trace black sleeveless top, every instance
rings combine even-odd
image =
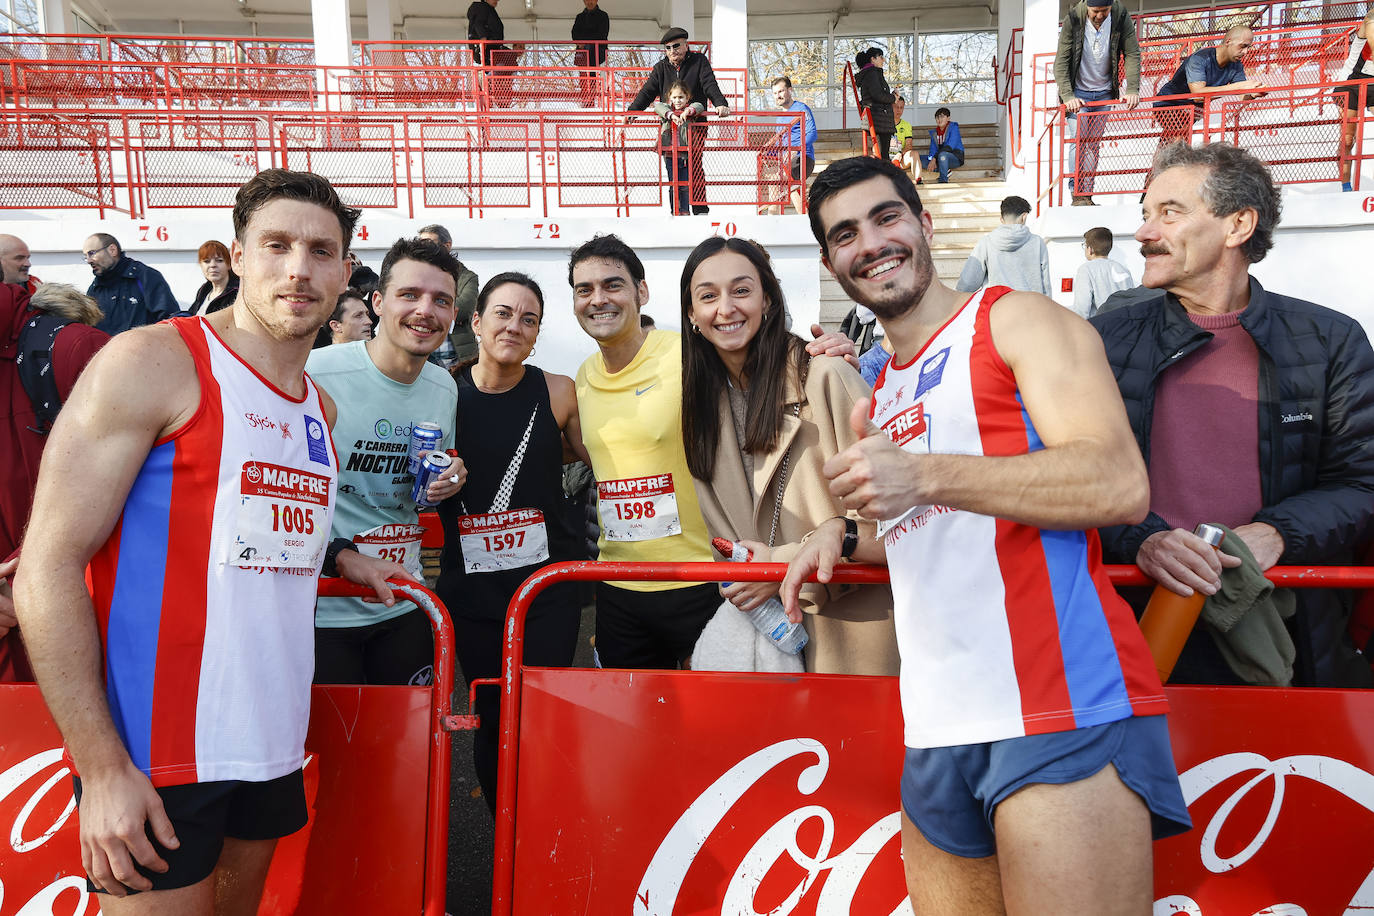
[[[581,544],[562,485],[562,436],[552,409],[543,371],[527,365],[524,376],[512,389],[496,394],[483,393],[473,382],[470,365],[455,375],[458,391],[455,447],[469,474],[460,493],[437,506],[445,537],[438,592],[452,614],[472,618],[504,618],[507,604],[521,583],[543,563],[517,569],[467,574],[462,559],[457,516],[490,512],[499,487],[533,414],[536,420],[506,509],[535,508],[543,512],[548,533],[549,563],[580,558]]]

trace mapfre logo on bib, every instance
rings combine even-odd
[[[903,447],[928,433],[928,423],[924,412],[923,403],[918,403],[897,414],[883,424],[882,429],[895,445]]]

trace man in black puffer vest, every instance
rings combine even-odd
[[[1142,524],[1101,530],[1106,561],[1134,564],[1178,594],[1216,591],[1222,567],[1240,562],[1217,554],[1189,532],[1197,522],[1219,522],[1235,529],[1263,570],[1275,565],[1339,565],[1351,563],[1374,518],[1374,351],[1356,319],[1305,301],[1267,292],[1247,271],[1269,251],[1281,203],[1266,166],[1247,152],[1221,143],[1199,148],[1174,143],[1158,159],[1145,202],[1145,222],[1136,235],[1146,262],[1143,285],[1160,291],[1158,297],[1094,317],[1150,474],[1150,514]],[[1355,650],[1347,631],[1352,601],[1348,591],[1297,590],[1297,613],[1286,622],[1295,647],[1294,686],[1370,687],[1371,667]],[[1204,626],[1196,627],[1170,682],[1240,684]]]

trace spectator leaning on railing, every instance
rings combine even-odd
[[[1275,565],[1350,564],[1374,520],[1374,355],[1358,320],[1314,304],[1268,292],[1248,272],[1268,253],[1280,212],[1280,195],[1263,163],[1247,152],[1221,142],[1195,149],[1179,143],[1162,150],[1146,195],[1144,225],[1135,233],[1146,261],[1143,284],[1161,291],[1155,298],[1094,317],[1150,475],[1150,513],[1142,523],[1101,529],[1106,561],[1135,564],[1163,586],[1184,596],[1198,590],[1213,597],[1203,612],[1204,622],[1244,614],[1249,620],[1226,632],[1199,622],[1174,669],[1173,683],[1288,683],[1332,687],[1370,686],[1370,666],[1355,651],[1347,631],[1352,602],[1348,592],[1318,589],[1298,590],[1295,614],[1282,621],[1277,610],[1255,612],[1246,601],[1221,604],[1243,574],[1256,584],[1259,573]],[[1200,521],[1232,527],[1223,549],[1244,545],[1254,562],[1219,555],[1189,531]]]
[[[604,66],[607,58],[610,21],[608,14],[599,8],[597,0],[583,0],[585,8],[575,17],[571,30],[571,39],[581,42],[576,53],[577,66],[587,68]],[[582,106],[591,107],[596,103],[597,80],[594,71],[584,70],[579,79],[579,94]]]
[[[1082,0],[1069,9],[1061,27],[1054,67],[1057,90],[1069,117],[1074,118],[1084,103],[1120,98],[1120,60],[1125,60],[1126,108],[1132,110],[1139,102],[1140,52],[1134,21],[1122,3]],[[1090,205],[1101,137],[1104,125],[1101,118],[1087,118],[1078,129],[1078,178],[1073,204]]]
[[[1192,94],[1191,100],[1156,102],[1156,121],[1161,127],[1160,148],[1189,136],[1192,124],[1202,115],[1205,96],[1221,91],[1256,90],[1242,96],[1246,101],[1263,95],[1263,82],[1248,78],[1241,59],[1254,42],[1253,31],[1245,26],[1234,26],[1227,30],[1221,42],[1214,47],[1203,48],[1186,57],[1168,82],[1159,87],[1158,95],[1164,96]]]
[[[648,77],[628,107],[629,111],[645,110],[655,101],[668,102],[668,90],[675,82],[682,81],[691,92],[690,103],[714,106],[718,117],[726,117],[731,109],[719,87],[709,60],[701,53],[688,50],[688,33],[685,29],[674,27],[665,32],[661,42],[665,51],[665,57],[654,65]],[[705,182],[702,163],[704,126],[690,132],[689,157],[690,186],[694,197],[698,197],[704,192]],[[709,213],[709,206],[705,204],[692,204],[692,213],[699,215]]]

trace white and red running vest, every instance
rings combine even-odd
[[[920,505],[880,524],[890,571],[901,660],[900,685],[907,747],[920,748],[970,744],[1102,724],[1131,716],[1165,713],[1167,704],[1150,655],[1131,611],[1106,579],[1097,532],[1047,530],[938,505]],[[992,342],[988,317],[994,302],[1010,289],[995,286],[973,295],[908,364],[898,366],[895,357],[876,381],[871,417],[905,451],[991,456],[1020,455],[1045,448],[1021,402],[1015,378]]]
[[[133,484],[115,529],[90,562],[89,579],[104,652],[105,683],[114,722],[135,764],[158,786],[225,780],[267,781],[302,767],[313,667],[313,618],[318,575],[330,529],[338,464],[318,390],[306,375],[304,397],[296,399],[281,392],[227,347],[201,317],[170,320],[192,353],[200,389],[200,406],[189,422],[154,445]]]

